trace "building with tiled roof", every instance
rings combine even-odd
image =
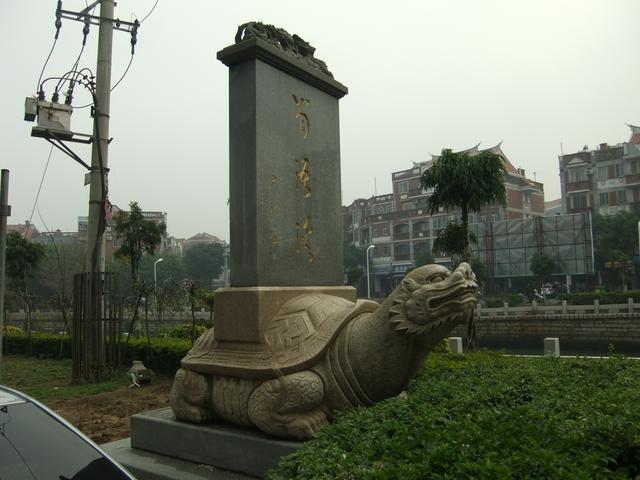
[[[407,270],[414,266],[417,257],[432,250],[433,242],[440,230],[446,227],[449,222],[458,220],[460,215],[457,211],[443,211],[435,215],[427,215],[426,204],[429,193],[422,190],[420,180],[422,173],[433,165],[440,156],[430,155],[430,159],[420,162],[414,162],[411,168],[392,173],[392,192],[363,199],[357,199],[349,206],[343,207],[345,241],[359,247],[375,246],[372,252],[372,273],[375,291],[389,291],[396,281],[402,278]],[[499,155],[504,162],[506,173],[504,179],[507,201],[506,206],[490,205],[484,208],[480,214],[470,214],[469,224],[544,216],[544,191],[543,184],[527,178],[524,169],[515,167],[503,152],[500,143],[490,148],[481,150],[479,144],[463,152],[473,156],[486,151]]]
[[[7,225],[7,233],[16,232],[22,236],[29,240],[33,240],[39,236],[40,234],[38,230],[35,225],[31,224],[27,219],[24,224],[15,224]]]

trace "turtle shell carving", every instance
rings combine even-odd
[[[286,302],[274,317],[268,320],[264,326],[262,342],[258,344],[223,344],[216,341],[213,327],[204,333],[194,344],[192,348],[182,360],[182,367],[196,372],[250,378],[273,378],[305,369],[316,361],[325,351],[344,326],[359,315],[373,313],[379,306],[376,302],[360,300],[356,303],[335,296],[323,294],[309,294],[298,296]]]

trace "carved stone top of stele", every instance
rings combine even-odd
[[[314,56],[315,48],[296,34],[291,35],[284,29],[260,22],[250,21],[239,26],[235,38],[236,44],[250,38],[259,38],[280,49],[284,52],[300,61],[311,68],[319,70],[333,79],[333,74],[329,71],[325,62],[319,59]]]

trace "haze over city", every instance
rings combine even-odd
[[[640,124],[640,102],[634,87],[640,82],[640,67],[637,59],[639,3],[635,1],[550,1],[525,2],[456,0],[448,2],[325,2],[311,9],[292,1],[268,2],[174,2],[147,0],[120,0],[115,15],[125,20],[142,19],[133,63],[111,97],[110,201],[124,209],[131,200],[148,210],[168,212],[168,234],[185,238],[203,230],[228,240],[228,70],[216,58],[216,52],[233,43],[237,26],[252,19],[272,24],[299,35],[317,48],[315,56],[325,61],[336,79],[349,88],[349,94],[340,101],[342,204],[391,191],[391,173],[428,159],[443,148],[468,149],[479,142],[485,149],[502,141],[502,149],[514,166],[525,169],[527,176],[545,184],[545,200],[559,199],[558,156],[605,142],[612,144],[628,140],[629,131],[625,124]],[[56,0],[25,0],[3,4],[0,25],[4,38],[0,50],[5,63],[0,121],[3,144],[2,168],[11,170],[9,203],[13,206],[9,224],[31,219],[39,229],[77,230],[77,217],[87,215],[88,187],[83,186],[85,169],[54,148],[47,166],[51,145],[30,135],[32,125],[23,121],[24,97],[36,94],[38,78],[53,43]],[[61,76],[72,67],[81,49],[83,23],[66,20],[42,78]],[[130,35],[114,31],[112,85],[122,77],[130,58]],[[93,26],[78,65],[95,71],[98,28]],[[89,108],[74,110],[71,130],[90,134]],[[82,0],[65,0],[62,8],[79,12],[87,4]],[[90,96],[78,89],[73,106],[88,105]],[[77,154],[89,163],[90,148],[75,144]],[[50,99],[54,83],[47,83],[44,90]],[[41,180],[42,186],[36,209],[35,201]]]

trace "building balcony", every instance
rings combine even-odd
[[[400,232],[398,233],[394,232],[393,239],[396,240],[408,240],[410,237],[410,233],[408,232]]]
[[[403,253],[405,252],[399,252],[401,253],[396,253],[394,256],[394,260],[397,261],[403,261],[410,260],[410,254],[409,252]]]
[[[598,213],[603,216],[612,215],[623,212],[630,212],[630,205],[617,205],[615,206],[604,206],[598,208]]]
[[[427,238],[429,235],[429,231],[427,230],[422,230],[418,231],[414,231],[412,237],[413,238]]]

